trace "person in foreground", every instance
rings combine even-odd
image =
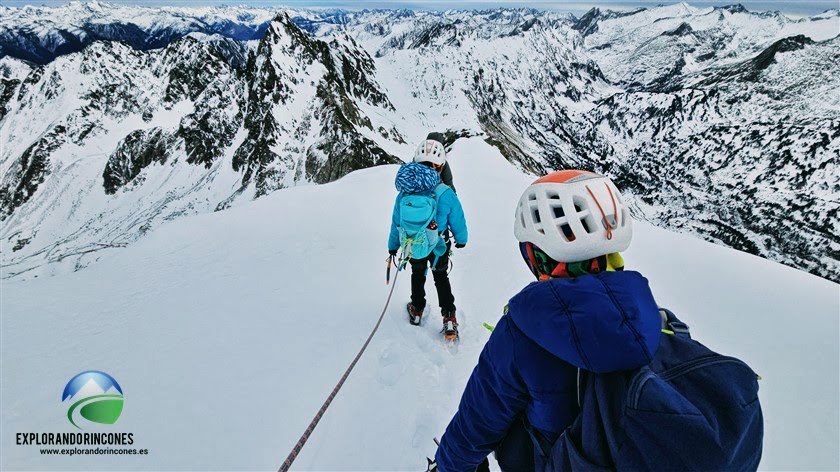
[[[623,260],[619,252],[628,249],[632,235],[632,224],[629,213],[617,188],[607,177],[585,171],[569,170],[553,172],[535,181],[522,195],[515,214],[515,233],[524,261],[538,281],[528,285],[512,298],[483,350],[465,389],[457,412],[446,429],[434,460],[440,471],[473,471],[492,451],[504,471],[535,471],[544,467],[534,449],[534,442],[551,446],[578,415],[577,390],[578,368],[600,373],[637,368],[652,361],[660,336],[661,320],[657,305],[644,277],[637,272],[623,270]]]

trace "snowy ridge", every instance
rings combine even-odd
[[[132,458],[131,466],[145,470],[272,470],[278,467],[369,334],[391,289],[383,283],[388,219],[393,203],[395,165],[357,171],[331,184],[285,189],[221,212],[189,216],[165,224],[135,244],[82,271],[31,280],[0,280],[3,295],[0,353],[3,390],[2,437],[29,430],[62,431],[70,427],[60,407],[50,408],[67,379],[84,365],[96,366],[120,379],[127,401],[117,427],[134,433],[138,447],[149,447],[151,455]],[[428,280],[429,308],[422,327],[409,326],[404,307],[410,292],[408,272],[399,273],[392,302],[378,332],[293,466],[300,470],[421,470],[454,412],[466,382],[490,333],[481,324],[495,325],[507,301],[533,279],[522,260],[512,232],[514,210],[520,194],[533,179],[506,162],[498,150],[477,137],[456,142],[451,152],[453,172],[470,230],[470,245],[454,253],[451,277],[462,340],[450,349],[441,341],[437,300]],[[691,328],[693,336],[712,349],[744,359],[761,375],[760,392],[766,430],[761,470],[838,470],[838,372],[838,284],[756,257],[636,221],[633,244],[625,254],[628,268],[648,277],[656,302],[675,311]],[[124,456],[78,456],[70,460],[38,454],[24,447],[10,447],[0,457],[0,468],[11,469],[115,470],[126,467]],[[334,228],[344,229],[338,242]]]

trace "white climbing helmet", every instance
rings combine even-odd
[[[632,220],[628,209],[620,193],[611,180],[603,175],[581,170],[564,170],[550,173],[533,182],[522,194],[516,210],[514,228],[515,237],[522,243],[529,242],[536,246],[557,262],[576,262],[626,250],[629,246],[632,236]]]
[[[418,146],[413,159],[414,162],[430,162],[438,166],[444,165],[446,161],[446,152],[443,144],[436,140],[432,139],[426,139]]]

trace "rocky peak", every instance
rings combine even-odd
[[[244,73],[248,80],[247,110],[244,126],[249,135],[233,155],[234,170],[243,172],[242,187],[255,183],[257,196],[305,180],[322,183],[337,179],[352,170],[397,160],[359,132],[364,128],[373,132],[372,120],[362,112],[357,101],[391,110],[393,106],[374,80],[375,65],[372,59],[351,37],[341,34],[327,41],[313,37],[295,24],[284,12],[275,18],[254,54],[250,56]],[[291,107],[299,112],[291,115],[280,111]],[[307,156],[304,163],[298,157],[302,152]]]
[[[579,31],[583,36],[587,36],[597,31],[598,29],[598,22],[601,17],[601,11],[598,7],[593,7],[582,16],[572,27],[575,30]]]
[[[738,4],[734,4],[717,7],[723,10],[727,11],[731,13],[749,13],[749,10],[741,4],[739,2]]]
[[[267,48],[272,48],[283,54],[294,57],[301,57],[310,62],[314,61],[323,60],[324,54],[328,52],[323,46],[323,42],[316,39],[297,25],[286,12],[281,12],[274,19],[260,42],[259,54],[268,54]]]
[[[672,30],[662,33],[663,36],[684,36],[692,33],[693,29],[690,24],[686,23],[687,22],[682,22],[678,27]]]
[[[165,94],[165,101],[171,104],[183,99],[196,100],[206,87],[220,76],[229,75],[245,61],[245,49],[243,45],[229,39],[217,36],[201,36],[189,35],[170,44],[163,52],[163,59],[160,63],[159,72],[168,76],[168,82]]]
[[[758,81],[763,72],[776,62],[776,57],[778,53],[800,50],[815,42],[803,34],[777,40],[754,57],[750,59],[712,71],[708,76],[697,82],[698,86],[706,86],[735,80],[739,81],[754,82]]]
[[[647,10],[644,8],[639,8],[629,11],[624,11],[602,10],[597,7],[593,7],[577,20],[573,22],[572,29],[579,31],[582,36],[585,37],[595,33],[599,30],[599,22],[606,20],[625,17],[637,14]]]
[[[808,45],[814,44],[814,40],[802,34],[795,36],[784,38],[777,41],[763,51],[751,61],[756,70],[764,70],[775,62],[775,55],[781,52],[787,52],[802,49]]]

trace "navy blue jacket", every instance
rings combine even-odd
[[[563,279],[554,279],[530,284],[510,300],[507,314],[502,317],[484,348],[465,389],[457,412],[446,429],[435,458],[441,472],[472,471],[491,451],[496,450],[498,462],[510,464],[533,463],[533,457],[499,457],[504,452],[497,448],[516,422],[523,417],[543,440],[553,443],[578,415],[577,398],[577,367],[599,373],[636,368],[651,362],[659,341],[662,320],[646,279],[639,272],[621,271]],[[505,446],[504,455],[534,454],[529,444],[518,449]]]

